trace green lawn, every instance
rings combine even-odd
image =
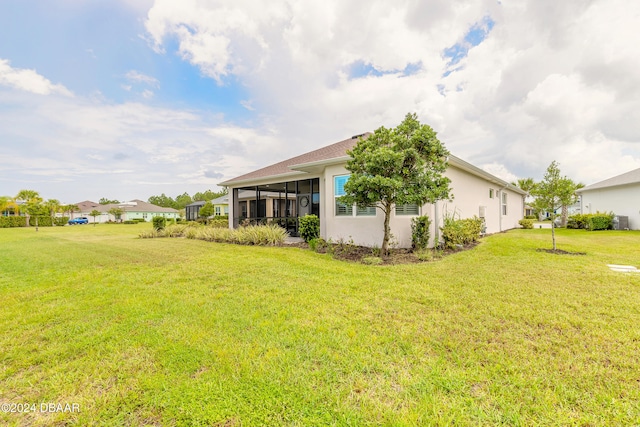
[[[555,255],[535,250],[551,246],[550,230],[517,230],[484,238],[477,248],[424,264],[373,266],[346,263],[302,249],[236,246],[183,239],[138,239],[136,235],[150,224],[14,229],[0,229],[0,403],[5,410],[12,403],[37,405],[38,412],[0,414],[0,424],[37,426],[64,425],[156,425],[160,426],[347,425],[550,425],[611,426],[640,424],[640,274],[616,273],[605,267],[608,263],[640,265],[640,233],[558,230],[558,249],[587,252],[584,256]],[[40,403],[78,404],[81,412],[40,413]]]

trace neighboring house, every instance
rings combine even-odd
[[[90,201],[86,201],[77,203],[79,210],[72,213],[71,218],[84,217],[89,218],[89,222],[93,224],[94,218],[89,215],[94,210],[98,210],[101,214],[95,217],[95,221],[101,223],[112,221],[129,220],[140,218],[150,222],[154,216],[162,216],[168,219],[178,219],[180,215],[178,210],[171,208],[165,208],[136,199],[131,201],[114,204],[101,204]],[[118,208],[122,209],[123,213],[119,219],[115,217],[108,211],[114,208]]]
[[[214,216],[221,216],[229,214],[229,195],[225,195],[209,201],[213,204],[214,210]],[[185,207],[185,215],[187,220],[192,221],[199,219],[199,213],[200,209],[207,201],[197,201],[190,204]]]
[[[345,193],[343,187],[349,176],[349,172],[345,167],[349,157],[347,151],[356,145],[358,137],[348,139],[275,164],[226,181],[220,184],[229,188],[229,223],[234,229],[244,222],[259,223],[275,221],[286,226],[294,236],[298,232],[298,218],[315,213],[320,219],[320,236],[325,239],[353,239],[355,244],[367,246],[378,246],[382,244],[384,214],[377,208],[360,209],[356,206],[347,206],[339,202],[339,197]],[[460,218],[484,217],[487,234],[518,227],[518,221],[523,218],[525,192],[510,184],[454,156],[450,156],[446,174],[451,180],[453,199],[422,206],[411,205],[395,206],[390,220],[391,230],[395,239],[400,247],[409,247],[411,243],[411,219],[419,215],[427,215],[432,219],[431,231],[432,241],[438,238],[444,215],[455,215]]]
[[[584,214],[600,212],[613,212],[615,215],[628,217],[628,228],[635,230],[640,229],[640,168],[628,172],[596,183],[595,183],[578,190],[577,192],[581,197],[581,212]]]

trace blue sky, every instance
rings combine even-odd
[[[217,188],[217,183],[249,171],[356,134],[398,124],[407,112],[417,112],[422,121],[431,125],[454,154],[507,180],[530,176],[539,180],[551,160],[557,160],[564,174],[588,184],[640,166],[639,49],[635,30],[640,7],[621,0],[561,3],[546,1],[452,3],[445,1],[311,2],[279,0],[264,5],[249,1],[173,2],[168,0],[114,1],[62,0],[53,2],[6,0],[0,3],[0,195],[14,195],[22,188],[38,190],[42,196],[69,203],[106,197],[125,200],[165,193],[171,196]]]

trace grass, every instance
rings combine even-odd
[[[137,239],[150,224],[0,230],[0,403],[79,403],[80,413],[0,413],[0,424],[40,426],[87,425],[173,426],[334,425],[570,425],[595,426],[640,424],[640,275],[610,272],[606,263],[640,265],[640,233],[557,230],[559,249],[587,253],[583,256],[555,255],[535,250],[551,246],[550,230],[517,230],[484,238],[477,248],[423,264],[371,266],[343,262],[303,249],[228,245],[187,239]]]

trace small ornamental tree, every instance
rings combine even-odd
[[[438,139],[434,130],[429,126],[418,121],[416,114],[408,113],[402,123],[393,129],[381,127],[366,139],[361,138],[353,149],[347,153],[352,157],[345,168],[352,173],[344,187],[345,195],[340,198],[340,202],[350,205],[355,203],[359,207],[375,206],[384,213],[384,231],[381,252],[387,254],[391,234],[389,222],[394,205],[415,204],[419,206],[439,200],[450,198],[449,179],[443,175],[447,167],[448,150]]]
[[[199,216],[205,220],[210,217],[213,216],[214,212],[214,208],[213,204],[209,201],[207,201],[199,210]]]
[[[555,220],[557,215],[556,211],[564,206],[571,205],[575,200],[576,184],[570,179],[565,176],[561,176],[557,161],[553,161],[547,169],[542,181],[536,184],[531,193],[535,198],[535,207],[541,210],[549,213],[551,221],[553,251],[557,250],[555,236]]]
[[[121,221],[121,218],[124,212],[124,209],[117,207],[115,207],[108,210],[108,213],[114,216],[114,219],[116,222]]]
[[[96,217],[101,215],[101,212],[95,209],[88,214],[93,217],[93,221],[94,227],[96,224]]]

